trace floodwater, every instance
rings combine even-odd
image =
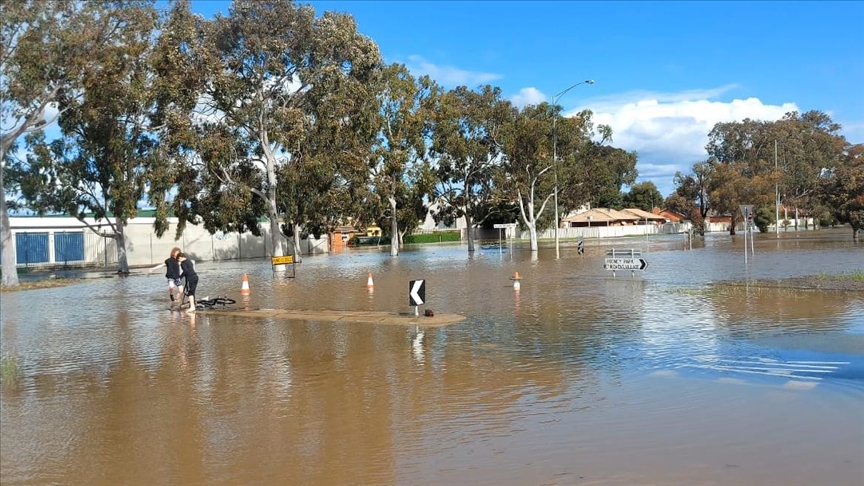
[[[165,280],[161,275],[93,279],[68,287],[2,294],[3,387],[0,394],[0,483],[7,485],[81,484],[290,485],[864,485],[864,293],[774,290],[746,286],[717,290],[711,282],[864,271],[864,244],[853,244],[848,229],[760,235],[745,267],[742,236],[713,235],[689,248],[683,235],[588,242],[586,254],[579,257],[572,241],[563,244],[559,261],[546,241],[535,259],[522,245],[483,244],[471,258],[464,245],[412,247],[393,259],[383,247],[306,258],[296,269],[296,279],[273,274],[268,261],[199,262],[199,296],[227,295],[252,308],[408,311],[409,280],[426,279],[427,306],[437,312],[461,313],[468,318],[457,325],[427,330],[400,326],[183,315],[169,311]],[[606,249],[640,249],[650,266],[642,273],[604,271]],[[251,294],[245,302],[239,293],[243,272],[249,275]],[[517,270],[522,278],[519,292],[509,279]],[[370,271],[375,285],[371,293],[366,286]]]

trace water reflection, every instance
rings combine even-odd
[[[0,351],[20,369],[20,378],[1,382],[0,482],[4,484],[479,484],[806,484],[851,484],[864,475],[864,416],[860,404],[864,398],[864,296],[855,293],[795,292],[742,287],[718,292],[706,284],[717,281],[864,269],[860,246],[822,231],[819,236],[757,240],[752,265],[744,268],[740,242],[718,236],[694,241],[693,251],[677,236],[607,243],[618,248],[641,246],[651,266],[642,274],[611,277],[602,265],[606,247],[591,241],[582,257],[566,242],[559,261],[548,244],[536,256],[519,246],[482,249],[469,258],[463,246],[419,247],[394,258],[375,249],[304,259],[294,279],[272,274],[267,261],[201,263],[200,293],[237,297],[239,307],[408,311],[408,281],[426,278],[428,305],[437,312],[459,312],[469,318],[456,326],[431,329],[269,319],[250,320],[169,311],[159,278],[100,279],[69,287],[3,294]],[[240,278],[248,273],[252,295],[239,298]],[[518,271],[522,278],[516,290],[510,277]],[[367,288],[368,273],[374,274],[374,293]],[[807,464],[830,464],[816,471]]]

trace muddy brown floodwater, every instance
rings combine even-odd
[[[0,483],[7,485],[291,484],[296,485],[806,485],[859,486],[864,483],[864,295],[860,293],[712,285],[864,271],[864,246],[852,242],[848,229],[761,235],[746,267],[742,239],[715,234],[687,249],[684,236],[590,241],[584,257],[567,241],[557,261],[548,242],[535,257],[522,245],[484,245],[470,258],[464,245],[409,248],[396,258],[376,248],[305,258],[293,279],[273,274],[268,261],[199,262],[199,296],[226,295],[253,309],[408,312],[408,281],[425,278],[427,306],[436,312],[465,315],[465,321],[437,328],[215,315],[188,316],[169,311],[164,278],[158,275],[95,279],[66,287],[2,293],[2,389],[0,395]],[[650,266],[635,274],[603,270],[606,249],[639,248]],[[251,294],[245,300],[239,292],[243,273],[249,276]],[[518,292],[509,278],[518,270],[522,279]],[[375,280],[371,293],[366,286],[369,272]]]

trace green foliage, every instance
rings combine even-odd
[[[853,231],[853,238],[858,239],[858,233],[864,226],[864,144],[848,145],[844,151],[839,164],[824,177],[821,181],[820,193],[821,199],[835,218],[841,222],[849,223]]]
[[[632,185],[629,192],[623,196],[622,203],[624,207],[635,207],[648,212],[652,211],[654,206],[661,203],[663,199],[655,184],[651,180],[646,182],[638,183]]]
[[[756,209],[753,221],[760,232],[765,233],[768,231],[768,227],[775,222],[775,210],[773,207],[761,206]]]
[[[509,118],[511,104],[502,98],[501,88],[486,85],[476,91],[460,86],[442,95],[433,114],[433,133],[432,154],[438,158],[436,172],[438,183],[432,197],[438,204],[438,210],[432,215],[438,221],[448,221],[465,216],[468,229],[468,252],[474,251],[473,229],[476,224],[481,224],[491,213],[490,209],[502,196],[501,188],[496,185],[496,174],[501,166],[504,150],[502,133]]]
[[[712,167],[709,183],[709,207],[720,214],[731,214],[736,218],[741,218],[734,209],[740,204],[773,205],[775,198],[775,187],[779,187],[783,204],[810,210],[817,205],[820,174],[825,170],[830,170],[835,166],[846,143],[844,138],[839,135],[840,126],[832,121],[828,115],[815,110],[801,114],[795,112],[788,113],[779,121],[757,121],[746,119],[740,122],[718,123],[709,134],[709,142],[706,149],[713,158],[708,162]]]
[[[461,233],[458,231],[447,231],[445,232],[439,232],[423,234],[413,234],[404,236],[404,243],[409,244],[438,243],[439,242],[457,242],[461,241]]]
[[[244,223],[236,228],[250,228],[254,209],[269,218],[274,255],[283,255],[280,219],[290,226],[308,226],[316,232],[328,225],[335,226],[354,201],[377,128],[374,85],[380,69],[380,55],[374,42],[357,32],[356,23],[350,15],[331,12],[316,17],[313,7],[280,0],[233,3],[228,15],[201,22],[177,13],[177,33],[172,37],[176,52],[183,53],[181,65],[189,66],[193,72],[206,74],[199,80],[191,79],[188,91],[203,102],[206,116],[177,129],[178,139],[191,155],[186,162],[200,177],[189,184],[199,189],[186,191],[178,204],[188,208],[186,219],[201,216],[208,227],[231,230],[233,220],[242,215]],[[199,202],[217,202],[229,185],[234,188],[227,218],[222,204],[204,204]],[[259,197],[264,205],[245,204]]]

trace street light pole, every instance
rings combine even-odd
[[[557,101],[566,93],[577,86],[585,84],[594,84],[594,79],[590,79],[574,84],[552,97],[553,123],[553,153],[554,175],[554,206],[555,212],[554,216],[555,220],[555,241],[556,259],[560,259],[559,234],[559,225],[558,190],[557,152],[557,120],[558,116],[555,112],[555,106],[557,106]]]

